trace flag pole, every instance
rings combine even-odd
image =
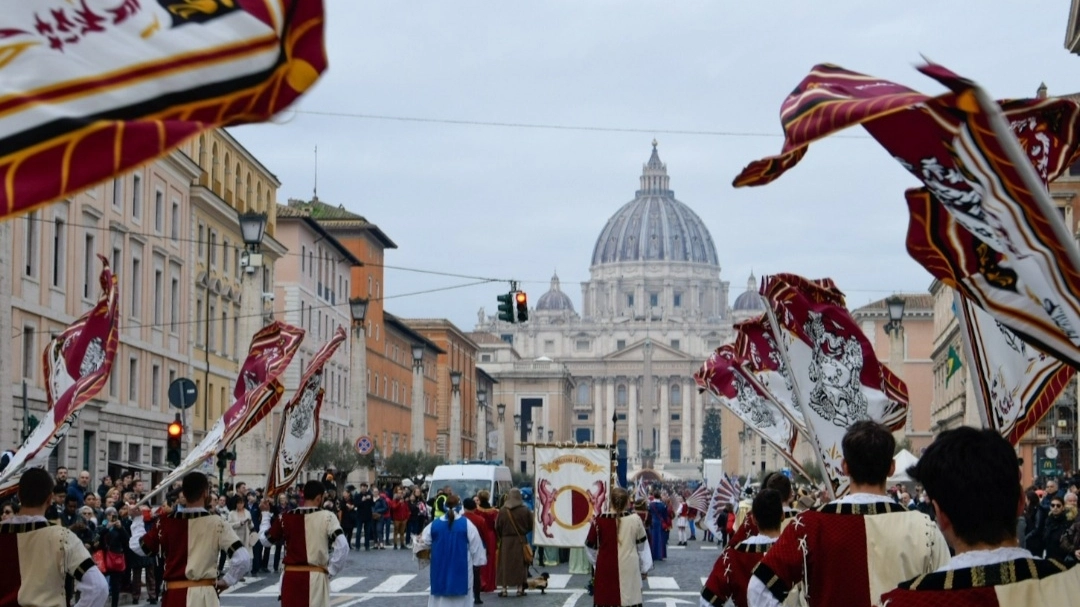
[[[611,451],[611,455],[612,467],[610,476],[609,487],[613,487],[618,485],[617,478],[618,453],[617,442],[617,430],[616,426],[617,418],[617,413],[612,406],[612,439],[610,447]],[[609,489],[608,494],[608,508],[610,511],[611,497],[611,492]]]
[[[964,353],[969,365],[977,365],[977,360],[974,356],[974,351],[971,334],[972,327],[965,300],[959,291],[954,288],[954,302]],[[988,418],[988,410],[984,392],[976,387],[973,391],[975,397],[982,428],[990,428],[991,424]]]

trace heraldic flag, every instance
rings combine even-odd
[[[99,280],[102,290],[96,305],[49,343],[43,355],[48,413],[15,453],[8,465],[0,475],[0,497],[8,495],[18,487],[18,478],[24,470],[46,465],[53,450],[77,419],[81,408],[98,394],[108,380],[118,345],[119,298],[117,280],[104,257],[99,256],[103,266]]]
[[[264,121],[283,110],[313,85],[327,65],[323,37],[323,0],[277,0],[270,2],[208,0],[22,0],[5,3],[0,19],[0,175],[5,186],[0,191],[1,214],[16,213],[72,193],[161,156],[202,130],[228,125]]]
[[[894,83],[827,65],[817,66],[786,100],[781,112],[786,138],[783,154],[752,163],[735,179],[735,186],[768,184],[797,162],[810,142],[859,123],[926,187],[906,193],[911,217],[907,244],[909,253],[935,277],[956,289],[1026,341],[1076,367],[1080,365],[1080,254],[1044,186],[1068,167],[1077,157],[1080,104],[1066,99],[1035,99],[995,102],[975,84],[933,64],[919,69],[951,90],[940,97],[930,97]]]
[[[536,545],[568,547],[583,546],[588,533],[590,522],[605,511],[607,505],[612,463],[610,451],[607,447],[534,447],[534,460],[536,475],[536,485],[533,540]]]
[[[906,422],[908,399],[907,386],[878,360],[870,343],[846,308],[843,295],[829,279],[813,281],[791,274],[778,274],[765,278],[761,293],[768,302],[767,310],[792,375],[796,396],[821,462],[831,495],[838,498],[847,492],[849,481],[842,471],[841,441],[847,429],[857,421],[874,420],[897,430]]]
[[[737,477],[729,477],[725,475],[719,482],[712,493],[705,516],[704,524],[709,531],[718,536],[722,534],[722,530],[718,520],[725,505],[730,505],[733,510],[738,506],[739,497],[742,491]],[[724,523],[726,527],[726,517]]]
[[[748,427],[760,435],[782,455],[800,473],[804,472],[801,465],[794,456],[794,450],[798,435],[798,429],[782,412],[780,406],[773,400],[763,395],[751,381],[732,345],[728,344],[717,349],[694,376],[694,380],[702,391],[707,391],[714,395]]]
[[[268,496],[273,496],[284,491],[295,482],[319,438],[319,419],[324,396],[325,373],[324,366],[346,339],[344,328],[338,327],[333,336],[316,354],[306,369],[296,392],[283,409],[279,434],[272,459],[265,491]]]
[[[281,399],[283,388],[278,378],[285,371],[299,347],[305,334],[303,329],[279,321],[275,321],[259,330],[253,337],[248,354],[242,367],[233,393],[234,402],[218,420],[199,444],[190,451],[185,459],[150,492],[139,503],[145,503],[152,497],[220,451],[225,450],[266,416]]]
[[[801,432],[805,432],[804,417],[796,401],[793,382],[785,361],[777,346],[768,318],[764,315],[757,318],[737,323],[734,328],[736,333],[734,346],[736,354],[744,362],[743,367],[769,397],[780,406],[781,410],[796,426]]]

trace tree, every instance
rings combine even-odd
[[[403,452],[399,451],[383,459],[383,468],[385,473],[390,476],[414,479],[429,476],[437,466],[445,463],[444,458],[438,455],[425,453],[421,451],[413,452]]]
[[[896,443],[894,450],[894,455],[898,454],[901,450],[905,450],[905,449],[910,451],[911,447],[911,443],[910,438],[905,436],[905,437],[898,441]]]
[[[806,476],[796,472],[796,479],[802,483],[808,483],[816,485],[820,485],[824,479],[821,467],[817,461],[813,459],[805,459],[801,464],[806,473]]]
[[[360,455],[353,444],[347,441],[336,443],[326,440],[319,440],[314,446],[305,466],[305,470],[320,472],[332,467],[335,472],[335,479],[340,487],[346,477],[353,471],[359,468],[369,468],[374,466],[375,462],[373,452],[366,455]]]
[[[534,483],[534,478],[532,475],[516,471],[512,471],[512,483],[514,487],[532,487]]]
[[[704,422],[702,429],[701,449],[702,459],[717,459],[721,457],[721,417],[719,411],[715,408],[711,408],[706,411]]]

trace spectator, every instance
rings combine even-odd
[[[405,536],[406,526],[410,517],[410,513],[408,505],[405,501],[403,491],[400,487],[394,489],[394,496],[390,503],[390,514],[393,530],[393,543],[394,549],[405,549]]]
[[[125,556],[131,580],[132,605],[139,604],[143,581],[145,579],[147,594],[147,604],[157,604],[158,589],[155,558],[151,556],[141,556],[127,548]],[[127,509],[121,508],[119,512],[122,522],[129,537],[130,537],[132,525],[146,525],[147,521],[142,512],[139,508],[132,507]]]
[[[129,534],[120,521],[116,508],[107,508],[106,513],[106,520],[100,530],[100,540],[102,548],[107,553],[106,558],[106,575],[108,579],[112,607],[118,607],[119,596],[126,569],[125,555],[125,548],[128,544]],[[115,566],[107,566],[112,561],[116,562]]]
[[[69,481],[68,476],[68,469],[64,466],[60,466],[57,468],[57,472],[55,476],[55,481],[57,485],[62,485],[66,487]]]
[[[67,496],[76,498],[77,506],[80,507],[84,504],[85,496],[91,492],[90,487],[90,475],[89,471],[84,470],[80,472],[76,481],[68,485]]]
[[[340,507],[340,522],[345,538],[351,547],[353,543],[353,535],[356,524],[356,508],[353,502],[354,487],[350,485],[342,495]]]
[[[64,527],[69,528],[75,523],[80,520],[78,509],[79,508],[76,497],[70,496],[66,496],[64,503],[64,508],[60,513],[59,517],[60,525]]]
[[[364,550],[370,550],[371,543],[375,538],[375,530],[373,508],[374,503],[373,496],[366,483],[361,483],[358,491],[354,497],[354,503],[356,510],[356,516],[358,528],[358,532],[356,542],[356,549],[360,548],[361,539],[364,541]]]
[[[372,511],[372,518],[374,523],[375,529],[376,549],[385,549],[384,539],[387,534],[387,526],[390,522],[388,501],[382,493],[376,488],[372,488],[372,495],[373,500]]]
[[[1053,497],[1050,502],[1050,512],[1044,523],[1041,536],[1047,559],[1063,561],[1067,554],[1066,549],[1062,548],[1062,537],[1071,525],[1065,514],[1063,497]]]
[[[112,479],[110,475],[105,475],[102,480],[97,489],[97,494],[101,500],[104,500],[110,489],[112,489],[113,485]]]

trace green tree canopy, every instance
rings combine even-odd
[[[315,445],[305,465],[305,470],[320,472],[332,467],[335,472],[335,479],[340,487],[348,475],[356,469],[374,467],[374,459],[373,454],[361,455],[357,452],[354,445],[347,441],[337,443],[326,440],[320,440]]]
[[[420,452],[405,452],[399,451],[383,459],[383,471],[390,476],[413,479],[423,477],[430,476],[437,465],[445,464],[445,460],[442,456]]]
[[[721,436],[721,419],[720,412],[715,408],[710,408],[706,410],[704,422],[702,429],[701,449],[702,459],[716,459],[720,458],[722,453]]]

